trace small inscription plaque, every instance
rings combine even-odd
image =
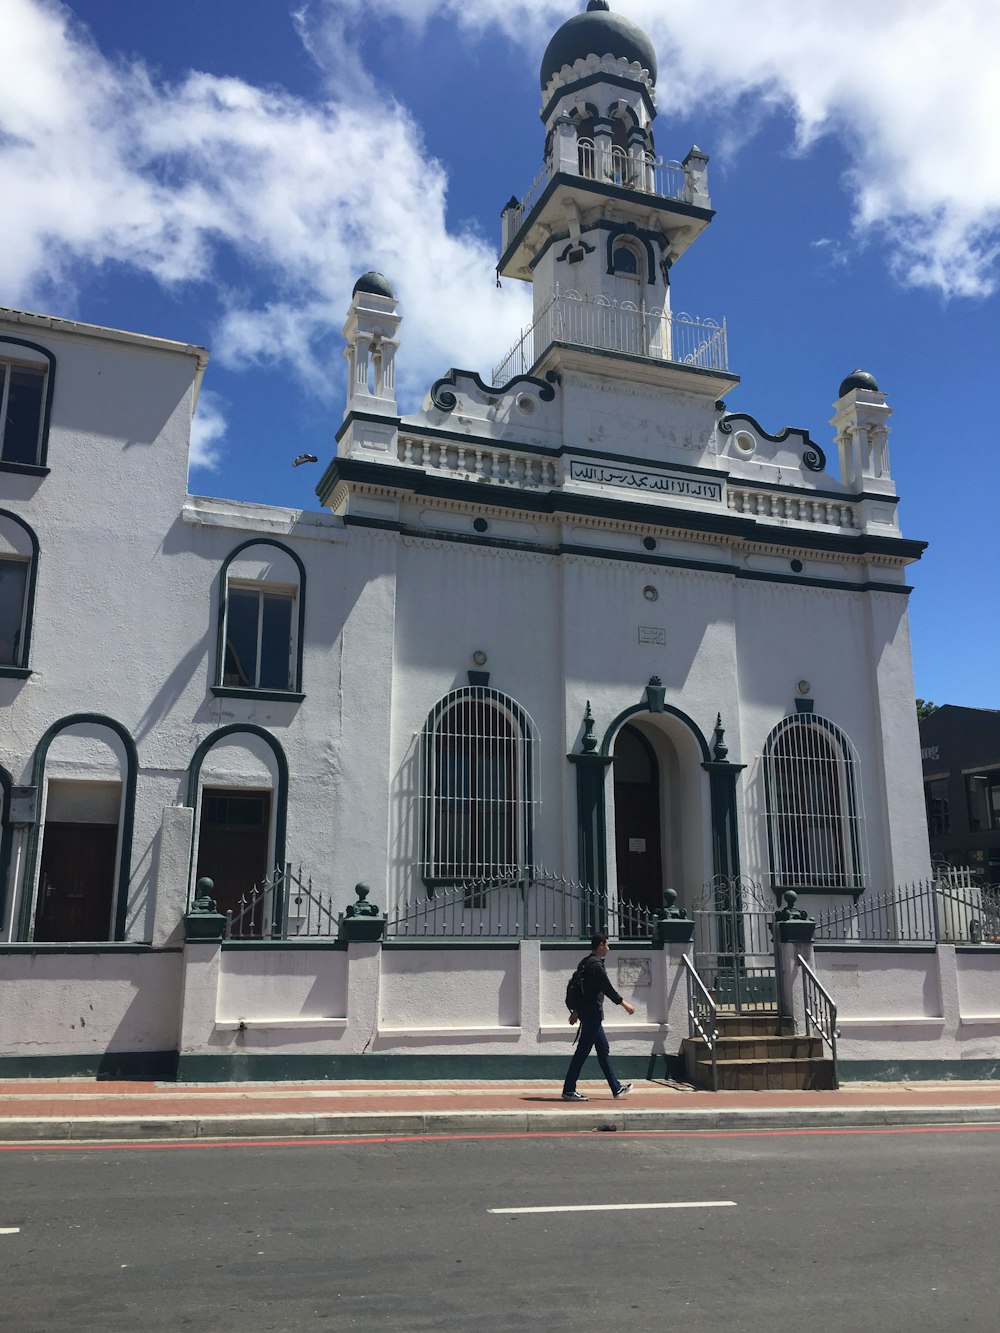
[[[572,480],[601,485],[609,485],[646,493],[657,493],[721,503],[723,496],[723,481],[701,478],[681,473],[637,468],[626,465],[607,465],[570,460],[570,476]]]
[[[646,849],[646,840],[643,838],[629,838],[628,843],[628,849],[630,853],[645,853]]]
[[[629,989],[651,986],[651,968],[649,959],[625,958],[618,958],[617,963],[617,990],[622,991]]]
[[[638,640],[640,644],[665,645],[666,641],[665,629],[658,627],[640,626],[638,629]]]

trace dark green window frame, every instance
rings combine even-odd
[[[9,657],[9,661],[0,660],[0,678],[13,678],[24,679],[32,673],[29,666],[39,550],[38,539],[32,528],[18,515],[6,509],[0,509],[0,529],[5,519],[20,528],[27,536],[31,552],[29,556],[14,554],[0,556],[0,564],[8,562],[25,566],[24,583],[20,616],[14,629],[14,642],[9,652],[0,652],[0,658]],[[0,635],[5,627],[0,623]]]
[[[212,691],[215,696],[298,702],[305,697],[302,691],[305,624],[306,572],[300,557],[287,545],[270,539],[260,538],[246,541],[230,552],[221,568],[217,636],[216,672]],[[227,631],[229,621],[231,593],[254,593],[258,593],[258,628],[254,667],[254,684],[227,683],[227,667],[232,661]],[[262,641],[266,629],[267,601],[270,597],[275,608],[288,599],[292,601],[288,626],[289,667],[288,686],[280,687],[259,684]],[[272,547],[290,558],[298,571],[298,586],[294,587],[280,580],[242,580],[230,577],[230,570],[235,559],[244,552],[258,546]]]
[[[55,356],[46,348],[34,342],[0,333],[0,470],[45,476],[49,470],[46,464],[54,387],[56,362]],[[12,457],[13,447],[8,432],[10,426],[9,415],[14,378],[18,373],[40,378],[37,413],[38,417],[33,448],[29,449],[23,457]],[[35,353],[47,363],[43,369],[36,359],[17,355],[19,347]]]

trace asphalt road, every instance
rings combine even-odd
[[[178,1145],[0,1151],[0,1327],[7,1333],[59,1330],[349,1330],[574,1331],[604,1330],[849,1331],[996,1330],[1000,1325],[997,1222],[1000,1205],[1000,1129],[652,1135],[601,1134],[555,1137],[294,1146]],[[503,1214],[491,1209],[653,1203],[727,1206]]]

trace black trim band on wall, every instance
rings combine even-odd
[[[45,767],[48,751],[55,737],[70,727],[83,725],[107,728],[121,740],[125,752],[126,770],[123,783],[124,795],[120,821],[120,849],[114,909],[113,939],[120,942],[125,939],[138,765],[138,754],[134,739],[121,723],[103,714],[80,713],[67,716],[52,724],[38,743],[33,760],[32,781],[42,797],[45,780]],[[27,941],[30,937],[35,895],[35,879],[40,842],[43,835],[43,826],[40,821],[32,827],[25,858],[25,872],[22,882],[22,897],[18,928],[18,939]]]
[[[912,585],[871,582],[859,583],[774,572],[744,570],[718,562],[701,561],[643,553],[636,553],[562,544],[555,548],[547,547],[528,541],[438,530],[417,530],[398,521],[381,520],[359,515],[344,515],[345,526],[378,531],[387,531],[422,540],[482,547],[499,550],[514,550],[555,559],[565,556],[693,570],[700,572],[721,574],[739,580],[777,583],[854,593],[877,592],[908,595],[913,591]],[[287,695],[291,700],[298,696]]]
[[[189,766],[186,804],[195,812],[196,824],[200,834],[200,818],[198,807],[200,776],[205,757],[219,741],[236,734],[246,734],[258,737],[267,744],[275,758],[278,775],[276,798],[274,850],[272,860],[274,866],[285,867],[289,772],[287,759],[279,742],[265,729],[253,723],[235,723],[222,727],[205,737],[194,752]],[[197,839],[193,837],[189,865],[189,893],[194,889],[192,883],[197,851]]]
[[[521,492],[482,482],[455,481],[438,478],[420,469],[338,457],[328,472],[329,489],[319,498],[325,503],[338,481],[398,490],[405,494],[466,502],[480,509],[487,505],[500,509],[547,515],[565,514],[608,519],[659,529],[728,535],[757,543],[798,550],[818,550],[858,557],[882,554],[897,558],[920,558],[928,543],[905,538],[863,534],[849,537],[760,524],[734,515],[668,509],[664,507],[636,501],[622,501],[562,491]],[[758,571],[743,571],[750,578]]]

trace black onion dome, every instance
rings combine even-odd
[[[624,58],[630,63],[635,62],[648,71],[651,81],[655,84],[657,72],[656,53],[650,38],[634,23],[620,15],[610,12],[607,0],[590,0],[587,11],[572,17],[557,30],[548,44],[541,65],[540,80],[543,91],[553,76],[566,65],[572,66],[577,60],[593,55],[600,57],[609,53],[616,58]]]
[[[874,377],[868,372],[858,369],[844,379],[840,386],[838,397],[842,397],[856,388],[872,392],[879,392],[879,387]]]
[[[360,277],[354,285],[352,296],[359,292],[372,294],[391,299],[395,299],[395,295],[390,284],[384,275],[376,271],[369,271]]]

